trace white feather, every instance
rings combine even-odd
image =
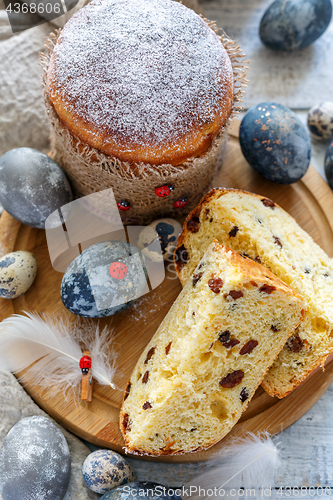
[[[0,369],[16,373],[26,370],[25,374],[34,383],[47,388],[54,387],[60,388],[64,393],[70,388],[78,388],[82,377],[79,363],[82,353],[79,342],[86,344],[86,331],[75,328],[75,339],[70,334],[71,325],[63,320],[55,321],[46,316],[42,318],[36,314],[26,313],[26,316],[14,315],[7,318],[0,323]],[[92,365],[91,372],[93,377],[102,385],[108,385],[115,389],[113,381],[115,370],[115,355],[111,359],[104,347],[108,345],[107,340],[110,334],[106,328],[100,333],[98,324],[96,327],[90,327],[87,335],[91,342],[85,348],[91,352]]]
[[[114,389],[116,389],[112,381],[117,368],[116,363],[117,354],[113,349],[112,356],[110,356],[109,347],[111,341],[109,328],[105,327],[101,332],[99,328],[99,324],[92,324],[87,321],[87,322],[84,328],[80,327],[75,329],[75,338],[83,344],[88,345],[92,361],[92,376],[102,385],[109,385]],[[120,390],[125,390],[123,389],[117,388]]]
[[[228,445],[222,449],[209,465],[210,470],[191,481],[184,486],[191,491],[191,499],[198,499],[203,500],[211,495],[209,490],[216,488],[213,498],[231,497],[235,499],[244,498],[244,491],[240,491],[240,488],[255,490],[256,496],[261,498],[263,488],[275,487],[275,479],[277,471],[281,464],[279,453],[279,447],[275,445],[268,433],[262,433],[258,435],[249,433],[243,438],[236,438]]]

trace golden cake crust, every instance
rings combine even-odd
[[[193,11],[172,0],[95,0],[75,14],[61,32],[51,58],[47,77],[50,100],[58,116],[71,133],[82,141],[106,154],[127,162],[177,165],[206,151],[219,131],[231,114],[234,96],[234,78],[230,59],[219,38],[209,26]]]

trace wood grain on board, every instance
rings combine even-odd
[[[42,389],[31,383],[22,373],[22,382],[26,390],[40,406],[67,429],[96,445],[121,451],[124,444],[118,426],[118,417],[124,388],[139,356],[165,316],[180,291],[181,287],[171,262],[166,263],[166,277],[161,285],[145,296],[139,299],[128,309],[112,317],[99,319],[100,326],[107,326],[110,331],[109,350],[117,353],[117,369],[115,383],[121,389],[115,391],[110,388],[100,386],[95,381],[92,402],[75,402],[73,398],[66,399],[57,388]],[[277,185],[265,180],[251,169],[243,157],[236,137],[231,137],[223,166],[213,185],[249,190],[272,199],[290,213],[297,221],[329,255],[333,257],[333,196],[331,190],[316,171],[311,166],[303,179],[295,184],[287,186]],[[77,321],[83,325],[88,321],[77,317],[66,310],[60,299],[60,284],[63,275],[53,269],[48,255],[45,232],[20,224],[5,211],[0,220],[0,255],[16,250],[28,250],[35,254],[38,264],[38,273],[34,284],[26,294],[14,300],[0,299],[0,320],[14,313],[33,311],[50,314],[54,317],[66,317],[72,322]],[[169,462],[194,462],[209,459],[232,437],[241,436],[246,432],[268,431],[274,433],[282,431],[303,416],[317,401],[333,381],[333,363],[329,363],[324,372],[320,370],[283,400],[270,397],[260,387],[239,422],[221,442],[204,452],[149,460]],[[230,133],[237,136],[237,125]],[[89,323],[96,324],[98,320],[88,320]]]

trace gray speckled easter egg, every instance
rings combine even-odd
[[[319,38],[329,26],[332,14],[332,7],[331,0],[275,0],[267,9],[261,21],[260,25],[259,34],[262,41],[268,48],[275,50],[292,50],[305,48]]]
[[[3,500],[62,500],[66,493],[69,481],[71,465],[70,453],[66,439],[58,428],[48,419],[42,416],[33,416],[22,419],[10,430],[3,443],[0,453],[0,490]]]
[[[23,147],[11,150],[0,157],[0,202],[6,211],[21,222],[30,226],[44,229],[45,225],[45,221],[50,214],[60,207],[72,201],[72,195],[71,188],[66,176],[57,163],[45,154],[35,149]]]
[[[239,133],[239,139],[242,152],[251,167],[270,181],[282,184],[290,184],[297,181],[305,175],[309,166],[311,154],[311,144],[305,127],[293,111],[286,107],[276,103],[264,102],[249,109],[242,120]]]
[[[182,490],[175,488],[168,488],[160,484],[151,482],[134,482],[126,485],[117,487],[102,496],[99,500],[137,500],[143,498],[149,500],[182,500],[178,494],[176,494]]]
[[[319,104],[312,107],[308,113],[307,121],[310,132],[313,137],[320,140],[327,140],[331,138],[333,134],[333,102],[328,101]]]
[[[27,291],[33,283],[37,273],[37,262],[35,257],[32,253],[25,251],[17,251],[4,255],[0,260],[0,297],[8,299],[13,299],[18,297]]]
[[[84,462],[82,469],[83,477],[88,487],[95,492],[101,494],[105,493],[117,486],[122,485],[134,481],[134,474],[130,466],[122,456],[117,453],[110,450],[97,450],[89,455]]]
[[[120,241],[109,241],[95,244],[83,251],[70,265],[63,277],[61,285],[61,296],[63,303],[68,310],[77,315],[87,317],[101,317],[110,316],[125,309],[144,293],[148,292],[146,280],[146,271],[142,264],[139,250],[133,245]]]
[[[181,224],[176,220],[169,218],[163,218],[155,221],[151,223],[140,232],[138,242],[138,246],[140,250],[147,248],[158,235],[160,242],[163,256],[163,260],[167,260],[172,255],[177,243],[177,239],[182,230]],[[146,251],[145,254],[153,260],[160,260],[153,255],[153,252]]]

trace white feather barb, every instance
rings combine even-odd
[[[79,342],[86,343],[85,337],[89,337],[89,344],[87,348],[91,354],[92,365],[91,372],[93,377],[102,385],[107,385],[116,390],[113,380],[116,368],[115,363],[116,355],[107,353],[105,348],[109,343],[110,333],[106,328],[100,332],[99,325],[87,327],[87,330],[75,329],[75,340],[70,334],[70,324],[63,320],[55,321],[47,316],[41,317],[35,314],[25,312],[26,316],[22,315],[13,315],[0,322],[0,369],[16,373],[26,370],[25,375],[32,382],[40,386],[49,388],[55,386],[65,393],[70,388],[78,388],[82,377],[79,363],[82,353]]]
[[[275,479],[277,471],[281,464],[279,453],[279,446],[275,444],[268,433],[263,433],[256,435],[252,433],[248,433],[244,438],[236,438],[229,444],[224,447],[213,460],[209,462],[209,470],[188,483],[183,487],[189,491],[190,500],[210,498],[234,498],[232,499],[244,498],[244,490],[252,490],[252,498],[262,498],[262,494],[263,488],[275,487]],[[213,495],[210,493],[214,491]]]

